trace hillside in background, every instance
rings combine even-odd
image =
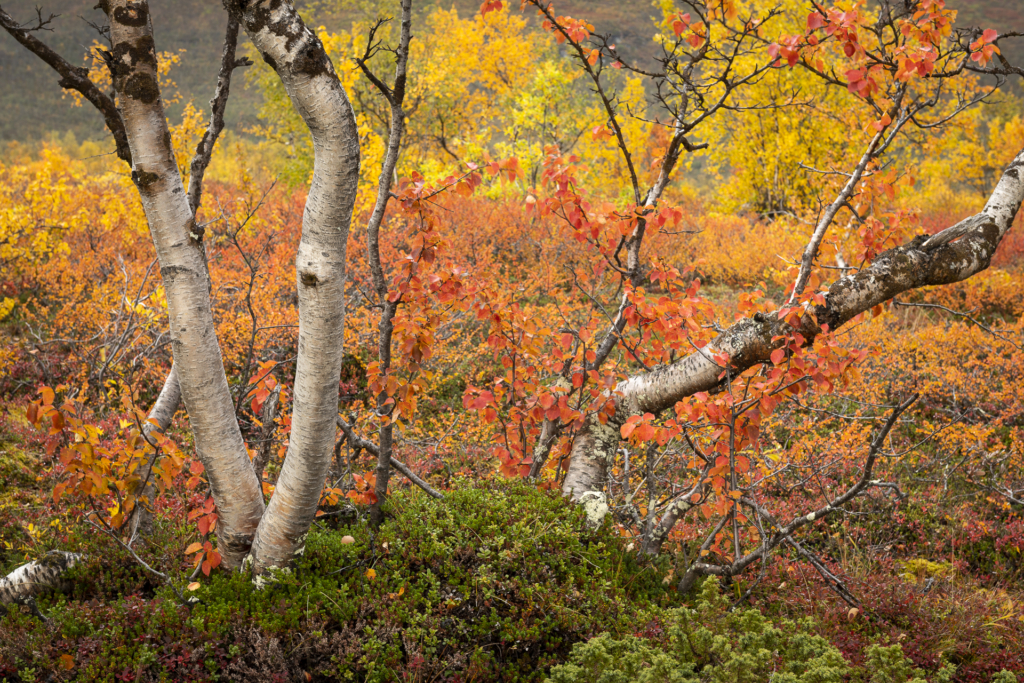
[[[79,140],[103,137],[102,119],[88,107],[71,107],[71,99],[63,98],[54,73],[4,32],[0,37],[0,140],[33,140],[54,133],[73,132]],[[186,50],[173,75],[186,101],[190,98],[203,109],[212,91],[219,58],[224,16],[219,3],[206,0],[151,0],[158,48],[162,51]],[[654,52],[650,39],[655,9],[646,2],[635,3],[618,0],[562,0],[556,4],[559,13],[588,18],[602,33],[610,33],[627,58],[648,60]],[[28,22],[39,5],[45,14],[54,13],[61,15],[53,22],[54,32],[43,32],[39,36],[73,63],[83,63],[87,48],[98,35],[86,20],[102,23],[102,12],[93,8],[96,0],[64,0],[45,2],[30,0],[7,0],[0,5],[18,20]],[[948,5],[960,9],[962,22],[1004,30],[1024,30],[1024,5],[1018,0],[949,0]],[[259,100],[254,92],[237,86],[227,115],[229,127],[238,130],[253,124]],[[312,12],[310,24],[323,24],[338,30],[348,25],[359,11]],[[479,10],[480,0],[448,0],[434,4],[456,7],[462,15]],[[1024,63],[1024,40],[1008,56],[1017,63]]]

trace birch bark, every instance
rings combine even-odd
[[[277,72],[294,105],[312,133],[315,157],[313,177],[304,213],[302,234],[297,255],[297,282],[299,302],[299,340],[291,434],[285,460],[270,503],[253,541],[251,559],[257,576],[274,567],[286,567],[304,548],[304,538],[314,517],[330,462],[335,433],[342,355],[346,247],[358,181],[359,165],[358,135],[354,115],[345,92],[319,39],[306,27],[290,1],[223,0],[226,9],[238,19],[265,61]]]
[[[869,267],[838,280],[827,290],[825,304],[808,308],[795,329],[811,344],[824,327],[835,330],[858,315],[906,291],[922,287],[960,282],[986,269],[1024,201],[1024,149],[1006,169],[982,212],[936,235],[920,237],[879,255]],[[616,413],[606,426],[589,420],[574,443],[573,454],[563,486],[563,492],[582,502],[603,494],[606,475],[618,444],[618,431],[612,432],[608,425],[621,424],[631,415],[663,412],[685,397],[718,387],[723,369],[713,358],[715,354],[727,354],[735,375],[756,364],[770,362],[771,353],[779,344],[772,340],[794,331],[774,314],[760,314],[740,320],[715,338],[710,345],[675,362],[635,376],[619,383],[615,390]]]
[[[156,56],[148,3],[144,0],[103,0],[100,5],[110,21],[112,52],[105,55],[119,99],[133,164],[132,178],[138,188],[160,264],[167,302],[175,365],[198,456],[205,467],[219,512],[218,531],[219,548],[227,566],[236,567],[247,553],[264,508],[260,486],[254,475],[235,416],[213,320],[204,252],[171,147],[171,139],[158,87]]]
[[[0,615],[5,604],[25,604],[37,596],[49,590],[58,588],[63,581],[63,574],[70,568],[83,559],[83,555],[61,551],[51,551],[42,557],[17,568],[5,577],[0,577]]]

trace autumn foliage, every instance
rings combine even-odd
[[[698,3],[704,12],[665,0],[659,7],[656,42],[666,51],[704,52],[724,39],[738,41],[729,69],[744,81],[729,104],[700,123],[661,200],[649,206],[634,189],[657,182],[677,124],[662,120],[641,74],[596,35],[609,31],[536,2],[486,2],[472,17],[441,9],[426,11],[412,47],[407,141],[380,236],[389,302],[396,305],[390,366],[378,363],[378,310],[364,233],[387,140],[387,119],[353,59],[364,56],[367,25],[318,32],[354,102],[363,150],[363,174],[350,241],[340,418],[359,435],[393,424],[396,457],[441,491],[472,480],[526,479],[543,490],[558,490],[582,428],[614,418],[616,385],[635,374],[702,350],[721,330],[742,317],[797,320],[835,279],[920,234],[934,233],[980,210],[1004,166],[1024,144],[1024,114],[1011,89],[993,93],[990,79],[966,71],[950,95],[931,77],[966,60],[982,69],[999,61],[998,31],[957,32],[956,11],[941,0],[922,0],[917,11],[886,24],[872,3],[727,0]],[[939,671],[943,643],[909,644],[940,610],[989,612],[999,627],[966,626],[1024,652],[1024,598],[1017,589],[1024,545],[1024,441],[1022,228],[1019,217],[989,270],[965,282],[906,295],[810,342],[797,332],[777,340],[769,362],[735,374],[720,356],[722,390],[694,394],[664,413],[630,415],[617,429],[622,442],[607,482],[613,534],[637,545],[666,503],[688,492],[692,511],[673,528],[661,549],[673,562],[657,566],[666,585],[680,578],[688,561],[735,558],[763,541],[765,530],[740,500],[755,501],[784,523],[814,510],[860,477],[871,440],[895,404],[920,395],[894,427],[872,476],[885,484],[849,505],[849,514],[806,529],[802,542],[864,601],[858,612],[821,607],[843,653],[855,657],[873,639],[911,637],[904,645],[915,665]],[[127,540],[133,510],[144,505],[175,532],[175,572],[201,582],[218,572],[217,513],[182,410],[169,431],[153,431],[146,417],[172,362],[163,284],[129,169],[96,153],[106,146],[57,138],[37,145],[10,144],[0,157],[0,417],[4,442],[31,455],[37,475],[31,512],[18,513],[26,498],[0,495],[0,557],[5,568],[68,540],[67,526],[88,524]],[[267,447],[263,494],[271,496],[290,433],[289,395],[298,345],[294,262],[313,150],[273,71],[260,65],[247,78],[263,97],[260,127],[224,141],[215,154],[197,222],[204,226],[215,318],[234,403],[253,458]],[[735,596],[792,615],[823,599],[827,585],[795,544],[732,585]],[[317,519],[377,504],[372,454],[340,433]],[[872,160],[830,229],[803,290],[793,292],[803,250],[824,207],[840,192],[854,166],[882,140],[887,156]],[[960,681],[987,680],[1002,668],[1024,673],[1021,657],[986,658],[962,655]],[[203,124],[191,106],[173,132],[175,150],[194,148]],[[611,122],[586,69],[604,77],[622,117]],[[624,246],[644,230],[639,278],[632,275]],[[913,586],[926,579],[945,586],[929,608]],[[889,615],[888,589],[914,595],[901,615]],[[695,101],[721,97],[726,81],[710,80]],[[619,307],[625,322],[609,350],[602,348]],[[281,405],[265,426],[267,401]]]

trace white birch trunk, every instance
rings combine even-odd
[[[142,427],[142,431],[147,440],[155,432],[163,433],[169,428],[181,400],[181,393],[176,368],[173,364],[156,401],[147,417],[147,421]],[[140,536],[146,536],[151,532],[153,516],[152,507],[158,493],[155,474],[152,469],[156,462],[157,451],[149,451],[141,472],[146,479],[145,485],[139,496],[130,525],[130,536],[132,540]]]
[[[870,266],[857,273],[844,276],[829,288],[824,305],[814,306],[796,327],[810,345],[826,323],[832,331],[860,314],[910,289],[960,282],[987,268],[999,243],[1010,228],[1024,198],[1024,150],[1009,165],[981,213],[934,236],[920,236],[906,244],[879,255]],[[623,424],[630,415],[662,412],[684,398],[719,386],[722,369],[713,359],[714,354],[727,354],[734,374],[760,363],[768,363],[777,345],[773,338],[793,331],[772,312],[740,320],[703,349],[677,361],[630,378],[617,384],[615,423]],[[590,419],[574,443],[572,455],[562,491],[579,501],[603,492],[607,470],[613,459],[619,435]]]
[[[148,4],[145,0],[102,0],[101,7],[108,15],[113,49],[108,58],[132,154],[134,181],[138,188],[159,260],[166,294],[175,365],[198,456],[205,467],[218,509],[218,547],[228,567],[238,566],[247,553],[264,508],[260,485],[253,473],[235,416],[213,320],[203,249],[171,147],[171,141],[157,82],[156,57]]]
[[[278,73],[294,105],[312,133],[315,155],[313,178],[304,213],[302,235],[297,256],[297,282],[299,301],[299,341],[291,434],[286,458],[273,496],[254,539],[251,556],[257,575],[272,567],[286,567],[304,548],[305,535],[313,520],[330,463],[335,433],[342,354],[346,246],[358,182],[359,160],[358,135],[351,106],[319,39],[305,26],[290,1],[252,2],[248,0],[224,0],[225,7],[237,17],[265,61]]]
[[[64,573],[82,559],[83,555],[61,551],[51,551],[39,559],[28,563],[17,568],[5,577],[0,578],[0,607],[7,604],[24,604],[46,591],[59,588],[63,580]]]

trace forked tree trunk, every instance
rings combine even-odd
[[[238,566],[249,549],[264,508],[259,482],[253,473],[235,415],[213,320],[203,250],[171,146],[171,139],[158,87],[156,55],[148,3],[144,0],[104,0],[99,4],[109,18],[112,50],[106,57],[117,90],[133,163],[132,178],[138,188],[160,264],[166,294],[175,365],[199,460],[204,464],[218,508],[218,537],[220,550],[227,566]]]
[[[906,244],[880,254],[869,267],[840,279],[827,290],[825,304],[813,306],[800,320],[797,330],[810,345],[825,326],[834,331],[851,319],[901,293],[918,288],[960,282],[988,268],[994,252],[1010,228],[1024,198],[1024,154],[1022,150],[1005,171],[982,212],[934,236],[920,236]],[[708,391],[720,385],[723,369],[714,361],[715,354],[727,354],[734,375],[757,364],[770,362],[770,355],[780,344],[772,340],[794,331],[771,312],[742,319],[715,338],[707,347],[676,362],[630,378],[616,385],[616,416],[605,426],[590,418],[573,444],[571,459],[562,492],[585,504],[598,498],[603,501],[607,471],[617,451],[620,425],[631,415],[662,412],[697,392]]]
[[[294,105],[312,133],[315,156],[313,178],[304,213],[302,234],[297,256],[297,281],[299,300],[299,339],[292,422],[287,454],[272,497],[252,545],[253,568],[259,574],[269,568],[288,566],[295,555],[303,550],[305,536],[313,520],[330,463],[335,435],[343,345],[345,267],[347,239],[357,190],[359,167],[358,135],[354,115],[345,92],[319,39],[305,26],[290,1],[223,0],[226,9],[237,17],[265,61],[277,72]]]

